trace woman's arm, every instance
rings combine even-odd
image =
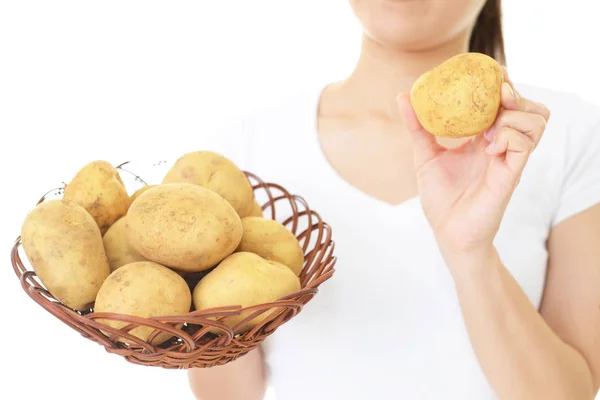
[[[553,230],[549,242],[550,261],[543,303],[540,315],[502,263],[494,251],[485,259],[457,258],[448,262],[462,264],[451,267],[451,271],[461,271],[454,274],[458,295],[466,324],[475,352],[491,385],[502,399],[544,399],[593,400],[600,380],[600,205],[589,210],[561,223]]]
[[[223,366],[203,369],[190,369],[188,373],[190,385],[196,398],[200,400],[263,400],[266,392],[266,387],[265,370],[263,360],[262,351],[260,349],[251,351],[251,352],[235,361],[229,363]]]
[[[592,400],[600,377],[600,207],[590,208],[600,193],[598,124],[597,113],[590,114],[573,112],[566,151],[570,157],[566,163],[557,212],[554,217],[557,222],[548,244],[550,256],[546,289],[540,314],[502,263],[493,244],[508,205],[530,156],[540,142],[551,112],[541,103],[521,97],[506,74],[501,91],[501,110],[493,126],[485,133],[454,149],[444,149],[420,123],[410,102],[410,95],[404,94],[398,98],[407,129],[413,140],[421,205],[434,233],[441,252],[454,279],[465,322],[476,354],[491,385],[502,399],[545,399]]]

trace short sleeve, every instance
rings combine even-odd
[[[580,101],[580,108],[574,112],[566,133],[565,144],[566,157],[563,169],[563,177],[560,195],[553,222],[555,225],[595,205],[600,203],[600,109]]]

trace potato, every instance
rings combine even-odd
[[[467,53],[454,56],[431,70],[425,73],[414,82],[410,94],[410,100],[419,121],[426,130],[435,136],[457,138],[475,135],[483,132],[490,128],[496,119],[500,109],[501,93],[501,86],[504,80],[504,75],[500,65],[492,58],[486,55],[478,53]]]
[[[130,197],[130,205],[134,201],[142,194],[148,190],[153,188],[154,187],[158,186],[156,185],[145,185],[133,193]]]
[[[249,215],[252,210],[254,197],[252,188],[244,173],[229,159],[219,154],[209,151],[199,151],[186,154],[179,158],[165,176],[162,183],[178,183],[182,182],[196,184],[216,192],[228,201],[242,218]]]
[[[102,284],[110,272],[109,266],[102,241],[102,237],[98,226],[92,217],[84,208],[73,202],[65,200],[49,200],[40,204],[28,214],[22,226],[21,238],[24,251],[40,281],[57,300],[74,310],[84,310],[90,308]]]
[[[258,255],[265,259],[278,262],[287,266],[298,276],[303,269],[304,257],[303,251],[297,239],[292,232],[283,225],[275,220],[258,217],[247,217],[242,219],[243,231],[242,239],[236,251],[241,252],[250,252]]]
[[[263,217],[263,211],[261,206],[255,199],[253,202],[253,206],[248,216]]]
[[[243,230],[240,218],[231,205],[215,192],[197,185],[186,183],[163,184],[148,191],[132,204],[127,215],[127,237],[130,244],[138,253],[152,261],[184,272],[197,272],[213,267],[235,250],[241,239]]]
[[[224,260],[212,271],[205,276],[195,287],[193,293],[193,300],[196,310],[202,310],[215,307],[230,306],[238,306],[247,307],[272,302],[300,290],[301,286],[298,278],[288,267],[276,262],[266,260],[255,254],[247,252],[239,252],[231,255]],[[254,327],[269,317],[273,310],[260,315],[242,326],[236,333],[242,333]],[[244,312],[237,316],[228,318],[227,323],[232,328],[253,312]]]
[[[113,271],[127,264],[139,261],[147,261],[147,259],[140,254],[131,246],[130,246],[126,236],[126,217],[122,217],[113,224],[106,232],[103,237],[104,248],[107,256],[111,271]]]
[[[118,173],[117,169],[105,161],[94,161],[81,168],[65,189],[63,199],[73,201],[85,208],[92,216],[100,228],[101,233],[104,234],[111,225],[117,220],[126,214],[130,202],[128,193]]]
[[[173,271],[156,263],[144,261],[127,264],[111,273],[101,287],[96,299],[94,312],[108,312],[147,318],[163,316],[174,316],[183,315],[189,312],[191,307],[191,293],[184,279]],[[144,326],[140,326],[131,330],[130,334],[146,341],[155,328]],[[112,320],[96,320],[106,325],[117,329],[129,325],[125,322]],[[160,333],[149,343],[156,345],[164,342],[173,336],[167,333]],[[119,341],[128,342],[127,339],[120,338]]]

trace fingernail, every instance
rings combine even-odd
[[[496,145],[495,142],[491,142],[486,148],[486,152],[489,154],[494,154],[496,149]]]
[[[508,83],[506,83],[507,86],[511,96],[516,100],[517,100],[517,96],[514,90],[510,84]]]
[[[408,93],[404,92],[402,92],[398,94],[396,98],[397,103],[400,103],[405,102],[410,99]]]
[[[484,137],[487,139],[485,140],[491,141],[493,138],[495,134],[495,126],[492,126],[485,132]]]

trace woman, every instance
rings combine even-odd
[[[225,399],[262,400],[267,380],[274,388],[278,399],[594,399],[600,377],[600,112],[576,97],[508,82],[502,86],[502,112],[492,128],[473,139],[437,141],[419,125],[406,94],[417,76],[451,56],[470,50],[486,53],[504,62],[499,0],[414,1],[354,0],[350,2],[365,31],[360,60],[349,78],[282,104],[270,113],[247,120],[211,144],[245,168],[302,195],[332,226],[339,260],[336,273],[297,317],[283,326],[267,340],[262,348],[224,367],[190,371],[190,382],[197,398],[205,400]]]

